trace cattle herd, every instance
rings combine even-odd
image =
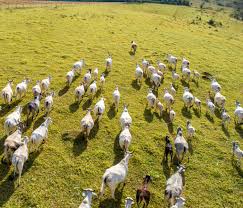
[[[37,81],[36,85],[32,89],[34,99],[27,104],[27,118],[26,123],[21,122],[22,106],[17,106],[15,110],[6,117],[4,125],[4,129],[7,137],[4,143],[4,155],[1,162],[14,166],[14,175],[18,173],[18,183],[19,185],[24,164],[28,160],[29,148],[31,152],[38,150],[37,149],[48,137],[48,129],[52,121],[50,114],[53,107],[53,102],[55,93],[49,90],[53,78],[49,76],[41,81]],[[186,59],[182,57],[181,73],[176,72],[178,60],[174,55],[167,55],[167,66],[158,60],[157,66],[153,66],[148,60],[143,59],[141,65],[136,64],[135,73],[136,84],[140,86],[144,77],[150,81],[152,88],[148,89],[146,108],[158,111],[161,118],[164,114],[168,114],[169,122],[173,123],[177,113],[173,109],[175,99],[174,97],[177,92],[176,87],[180,78],[185,82],[189,82],[193,79],[198,84],[201,76],[199,72],[190,69],[190,62]],[[129,159],[133,156],[129,149],[132,139],[130,128],[132,124],[132,118],[129,113],[128,109],[128,105],[124,104],[124,107],[120,117],[121,132],[119,136],[119,144],[121,149],[124,150],[124,158],[117,164],[105,170],[102,180],[99,196],[101,198],[107,185],[111,191],[111,197],[115,199],[115,191],[118,184],[125,182],[128,172]],[[178,127],[176,136],[174,140],[175,152],[179,169],[167,180],[164,193],[170,207],[177,208],[183,207],[185,203],[185,199],[181,196],[183,189],[183,180],[185,168],[184,157],[189,148],[187,141],[184,137],[182,127]],[[86,93],[92,99],[97,93],[98,89],[103,90],[107,73],[102,73],[97,84],[99,71],[96,67],[94,70],[88,69],[84,75],[81,84],[77,86],[74,93],[75,101],[80,103]],[[214,117],[216,108],[221,112],[222,124],[226,129],[231,119],[225,108],[226,98],[221,93],[221,86],[214,77],[210,76],[211,84],[211,89],[206,100],[207,113],[209,117]],[[84,139],[88,139],[93,128],[95,122],[100,122],[105,111],[105,98],[101,97],[92,110],[88,107],[86,115],[81,120],[80,124]],[[26,78],[20,83],[16,85],[15,92],[13,90],[13,81],[9,80],[1,94],[5,105],[0,110],[3,111],[10,106],[13,99],[22,99],[26,94],[30,79]],[[149,205],[150,197],[150,193],[147,186],[152,179],[151,175],[146,175],[143,179],[142,187],[137,189],[136,200],[138,207],[142,202],[145,208]],[[36,118],[39,112],[42,97],[44,97],[45,121],[37,128],[32,133],[30,137],[22,136],[25,126],[31,125],[29,122]],[[201,114],[201,100],[194,96],[188,87],[184,87],[184,91],[182,100],[188,112],[193,105]],[[73,64],[72,69],[66,75],[67,86],[70,86],[74,80],[75,76],[80,75],[86,65],[83,59]],[[163,102],[159,100],[155,93],[159,88],[166,73],[171,75],[171,82],[170,87],[164,89]],[[84,199],[79,208],[90,208],[92,203],[92,195],[97,196],[93,190],[89,188],[83,190]],[[172,163],[173,151],[173,146],[168,135],[166,136],[164,157],[166,162],[168,162],[168,154]],[[234,112],[235,118],[235,125],[240,125],[243,121],[243,109],[238,101],[236,101],[236,108]],[[112,95],[115,108],[115,112],[117,112],[121,96],[117,85]],[[243,152],[240,148],[238,142],[234,141],[232,145],[233,149],[233,154],[237,156],[240,165]],[[188,139],[193,138],[196,131],[189,119],[185,125]],[[105,62],[106,72],[112,71],[112,57],[110,53]],[[125,201],[125,207],[130,208],[135,203],[131,197],[127,197]],[[134,55],[137,49],[137,45],[133,40],[131,43],[131,51]]]

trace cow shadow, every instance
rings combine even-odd
[[[214,118],[206,112],[205,116],[209,122],[210,121],[212,123],[214,123]]]
[[[7,135],[3,136],[0,140],[0,156],[4,151],[4,143],[7,137]]]
[[[10,105],[6,104],[3,104],[2,106],[2,110],[0,112],[0,116],[2,117],[6,115],[8,113],[14,108],[17,106],[18,106],[18,104],[22,101],[20,100],[17,100],[13,101]]]
[[[235,129],[241,138],[243,138],[243,130],[241,126],[239,125],[237,125],[236,124]]]
[[[222,129],[223,133],[224,131],[225,136],[230,137],[230,135],[228,129],[229,128],[227,128],[222,124],[221,123]]]
[[[92,103],[92,99],[89,99],[89,98],[83,103],[82,108],[83,110],[87,110],[91,105]]]
[[[8,178],[3,181],[2,182],[0,185],[0,207],[3,207],[5,203],[7,203],[10,198],[14,192],[15,191],[15,187],[14,182],[16,180],[12,178],[14,177],[10,175]]]
[[[232,166],[238,173],[242,178],[243,176],[243,171],[239,163],[240,162],[236,160],[232,154],[232,159],[231,160]]]
[[[75,102],[69,105],[69,111],[72,113],[76,112],[79,108],[79,102]]]
[[[73,152],[74,156],[78,156],[87,149],[87,146],[88,142],[86,138],[83,137],[85,136],[81,133],[79,133],[75,138],[73,144]]]
[[[186,80],[181,79],[181,83],[183,87],[186,87],[190,88],[190,83],[185,81]]]
[[[95,138],[99,130],[99,123],[98,118],[97,118],[94,123],[94,125],[90,133],[89,139],[90,138],[91,139]]]
[[[187,141],[188,145],[188,150],[191,155],[193,155],[194,151],[193,150],[192,139],[190,138],[189,137]]]
[[[144,115],[145,120],[149,123],[151,123],[153,120],[153,113],[151,112],[152,111],[146,108],[144,110],[143,116]]]
[[[46,116],[43,115],[39,117],[35,122],[33,126],[33,130],[37,128],[45,121],[44,117]]]
[[[72,151],[74,156],[78,156],[84,152],[87,148],[88,141],[84,138],[84,136],[82,132],[66,132],[62,134],[62,140],[66,141],[70,141],[73,142],[73,146]]]
[[[68,89],[69,91],[70,86],[66,85],[60,90],[59,89],[58,96],[60,97],[67,93]]]
[[[141,89],[141,83],[140,86],[137,82],[137,80],[133,80],[131,84],[131,85],[134,89],[139,90]]]
[[[113,103],[110,107],[108,113],[107,111],[107,115],[110,120],[114,118],[116,114],[117,113],[115,109],[115,105]]]
[[[110,199],[106,199],[100,202],[99,207],[100,208],[121,208],[122,202],[123,190],[125,186],[125,184],[119,184],[117,188],[116,189],[115,194],[115,198],[116,200],[109,198]]]
[[[186,106],[183,106],[183,108],[181,110],[182,115],[187,118],[190,119],[192,118],[192,114],[189,108],[189,111]]]
[[[119,141],[119,136],[121,132],[121,130],[117,135],[115,139],[113,147],[113,151],[115,155],[113,163],[113,165],[115,165],[121,161],[123,159],[124,155],[124,151],[120,148]]]
[[[166,180],[170,177],[171,173],[171,169],[169,165],[168,164],[169,159],[170,160],[169,158],[167,162],[165,159],[165,157],[163,157],[163,159],[161,163],[164,175],[166,178]],[[171,162],[173,162],[172,160]]]
[[[201,118],[201,114],[200,110],[196,109],[198,108],[193,108],[193,111],[196,117],[197,116],[199,118]]]

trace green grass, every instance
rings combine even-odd
[[[105,196],[100,200],[93,200],[93,207],[124,207],[124,199],[128,196],[135,198],[136,188],[140,186],[142,178],[145,174],[151,174],[154,179],[150,187],[152,194],[150,208],[165,207],[163,194],[167,177],[174,172],[175,166],[168,167],[161,165],[164,151],[164,135],[169,134],[174,138],[176,128],[180,125],[185,129],[186,120],[190,118],[197,131],[191,142],[190,157],[185,174],[186,180],[183,195],[186,199],[186,207],[202,208],[213,207],[241,207],[243,200],[243,170],[236,166],[232,156],[231,140],[238,140],[243,148],[243,127],[235,128],[233,120],[234,103],[237,98],[243,105],[243,60],[242,56],[243,44],[243,24],[230,18],[227,10],[219,12],[211,10],[201,12],[195,8],[160,5],[136,5],[114,4],[112,5],[84,5],[53,7],[0,10],[0,89],[4,87],[9,77],[18,83],[26,76],[33,78],[29,90],[37,80],[45,78],[50,73],[53,77],[52,88],[56,93],[54,110],[50,113],[54,123],[50,126],[48,139],[39,152],[30,154],[24,170],[20,187],[17,187],[17,182],[12,180],[13,168],[8,171],[4,165],[0,164],[0,207],[78,207],[82,200],[81,189],[89,187],[99,191],[102,176],[106,168],[118,162],[122,156],[122,152],[117,146],[117,140],[120,130],[119,118],[122,110],[122,103],[130,104],[129,111],[133,119],[131,130],[133,138],[131,150],[135,150],[134,155],[129,164],[129,172],[126,186],[116,194],[117,202],[110,201],[110,191],[106,189]],[[222,92],[227,98],[227,108],[232,118],[228,133],[222,130],[220,118],[215,117],[213,122],[209,121],[205,115],[205,100],[210,85],[209,81],[201,79],[198,88],[193,82],[189,85],[193,93],[204,102],[200,119],[192,109],[189,115],[183,111],[182,95],[183,87],[180,82],[174,108],[177,114],[173,127],[174,131],[170,133],[164,120],[145,110],[148,86],[143,79],[141,90],[133,87],[135,64],[144,57],[154,62],[164,60],[166,53],[172,53],[179,57],[186,56],[191,62],[191,68],[202,72],[206,71],[215,75],[222,86]],[[98,67],[101,73],[104,69],[104,60],[109,50],[113,56],[113,69],[107,77],[103,95],[106,99],[106,112],[98,127],[94,129],[91,139],[85,145],[80,136],[80,121],[85,114],[87,96],[77,108],[74,104],[74,89],[82,79],[84,72],[74,82],[66,93],[59,97],[58,93],[65,87],[65,75],[75,61],[83,57],[88,65],[83,69]],[[117,116],[110,110],[112,95],[115,85],[119,85],[121,94],[121,103]],[[24,135],[30,136],[32,131],[43,121],[43,111]],[[164,82],[157,93],[162,101],[163,88],[168,86],[171,81],[170,74],[166,74]],[[131,39],[138,43],[138,50],[135,58],[129,55]],[[212,18],[223,23],[223,27],[210,27],[206,22]],[[4,131],[0,128],[0,155],[3,155]],[[28,95],[19,103],[23,106],[33,98],[30,89]],[[9,114],[5,112],[1,114],[0,123],[3,124],[5,117]],[[203,19],[195,24],[190,23],[199,15]],[[101,95],[92,102],[92,108]]]

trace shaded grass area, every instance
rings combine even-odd
[[[164,136],[168,134],[171,138],[175,137],[177,127],[182,126],[186,136],[185,124],[189,118],[196,129],[196,136],[189,141],[189,152],[185,160],[187,168],[185,175],[185,187],[183,195],[186,199],[186,207],[221,207],[240,207],[243,202],[242,196],[243,188],[242,169],[232,155],[231,140],[237,140],[243,148],[242,136],[243,134],[242,125],[235,128],[233,118],[227,130],[222,129],[219,115],[212,117],[206,113],[205,101],[209,88],[209,81],[201,78],[198,85],[194,82],[189,83],[190,88],[195,96],[203,101],[201,114],[195,109],[186,110],[181,99],[184,87],[189,85],[184,82],[178,82],[174,109],[177,114],[173,124],[169,123],[168,113],[164,112],[162,119],[152,110],[146,109],[146,97],[150,82],[144,79],[139,87],[134,80],[135,63],[141,63],[141,59],[145,58],[156,64],[158,60],[164,61],[166,53],[172,53],[179,58],[178,67],[183,56],[190,60],[192,69],[213,74],[222,86],[222,92],[227,98],[226,107],[232,118],[236,98],[243,104],[243,87],[239,78],[243,76],[243,59],[239,56],[243,49],[243,24],[229,19],[227,10],[220,12],[205,10],[201,12],[194,8],[179,7],[164,5],[129,5],[116,4],[112,5],[84,5],[8,10],[4,9],[0,10],[0,43],[2,50],[0,54],[0,87],[3,88],[9,78],[16,83],[29,76],[32,80],[27,96],[21,102],[16,101],[8,108],[1,103],[2,108],[0,122],[3,123],[6,116],[19,104],[24,106],[32,99],[31,88],[35,83],[51,74],[53,78],[51,87],[56,93],[54,100],[54,108],[50,114],[53,121],[48,134],[48,139],[37,152],[31,153],[28,161],[25,166],[20,188],[13,178],[13,168],[8,169],[1,163],[0,168],[0,207],[77,207],[82,201],[82,188],[90,187],[98,192],[105,169],[118,162],[124,155],[118,144],[120,129],[119,119],[123,103],[129,104],[129,111],[133,119],[131,131],[133,137],[131,148],[135,152],[129,164],[129,171],[125,187],[121,184],[116,193],[116,201],[110,200],[110,192],[107,188],[103,199],[94,199],[92,207],[124,207],[124,199],[128,196],[135,198],[135,192],[145,174],[151,174],[153,181],[150,187],[152,196],[149,208],[166,207],[163,195],[166,180],[176,169],[176,160],[167,163],[163,162],[164,150]],[[109,51],[113,57],[113,68],[106,76],[104,91],[100,92],[92,101],[85,95],[79,106],[74,99],[74,90],[80,83],[87,69],[98,67],[100,72],[105,71],[104,61]],[[80,131],[80,121],[85,114],[88,107],[92,108],[102,95],[106,98],[106,112],[100,123],[96,123],[89,140],[85,141]],[[81,75],[76,77],[70,88],[65,85],[65,76],[74,62],[84,57],[86,64]],[[121,93],[121,102],[117,113],[112,104],[112,92],[117,84]],[[40,111],[38,117],[33,121],[24,134],[30,136],[32,131],[42,123],[44,112]],[[163,83],[158,92],[158,97],[162,101],[163,89],[171,84],[171,74],[167,72]],[[207,22],[211,17],[222,22],[224,26],[216,29],[208,27]],[[129,53],[131,40],[138,42],[138,49],[135,55]],[[0,153],[3,157],[3,145],[5,138],[3,128],[0,128]],[[201,16],[201,21],[197,24],[190,24],[197,16]],[[179,66],[176,71],[181,74]],[[26,120],[25,113],[22,120]]]

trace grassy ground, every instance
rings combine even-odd
[[[27,76],[32,78],[31,88],[38,79],[43,79],[49,74],[53,75],[52,89],[56,91],[55,107],[51,114],[54,123],[50,127],[48,140],[39,151],[31,154],[24,170],[20,187],[12,180],[13,168],[8,170],[4,165],[0,164],[0,207],[76,207],[82,202],[81,189],[89,187],[99,191],[102,176],[105,169],[118,162],[122,157],[122,153],[118,146],[117,141],[120,130],[119,119],[122,108],[121,104],[117,116],[112,109],[112,95],[115,85],[119,85],[122,98],[121,102],[130,104],[129,110],[133,120],[131,130],[133,138],[131,150],[135,150],[134,155],[129,164],[129,172],[126,186],[118,188],[116,203],[110,199],[110,192],[107,188],[103,199],[93,201],[93,207],[124,207],[124,199],[128,196],[135,198],[135,192],[145,174],[151,174],[154,179],[150,187],[152,194],[150,207],[156,208],[165,207],[163,196],[166,179],[174,172],[175,166],[161,165],[164,149],[164,137],[167,133],[174,137],[176,128],[180,125],[185,129],[186,120],[190,119],[197,130],[196,135],[190,143],[190,162],[186,164],[187,168],[185,175],[186,179],[183,195],[186,199],[186,207],[233,207],[241,207],[243,200],[243,172],[232,158],[231,140],[238,140],[243,148],[243,127],[236,128],[231,122],[228,132],[222,130],[219,114],[212,122],[205,115],[206,108],[204,103],[209,87],[209,81],[201,79],[198,87],[193,81],[190,86],[193,93],[203,101],[202,115],[200,116],[193,110],[189,113],[184,111],[182,100],[183,84],[179,83],[174,107],[177,114],[173,129],[155,113],[151,113],[145,109],[148,85],[144,81],[140,89],[133,83],[135,66],[144,57],[154,62],[164,59],[166,53],[172,53],[179,57],[186,56],[191,62],[192,68],[202,72],[206,71],[215,75],[222,86],[222,93],[228,98],[226,107],[233,118],[234,102],[238,98],[243,105],[243,60],[242,55],[243,27],[242,23],[230,19],[227,11],[206,11],[202,13],[193,8],[159,5],[113,5],[86,5],[8,10],[4,9],[0,10],[0,43],[1,47],[0,60],[0,89],[4,87],[9,77],[17,83]],[[80,121],[89,105],[86,97],[78,107],[74,102],[73,92],[83,76],[77,78],[69,89],[65,88],[65,74],[71,67],[73,62],[83,57],[87,64],[85,69],[98,67],[101,73],[104,69],[104,60],[109,50],[113,55],[113,69],[106,78],[105,90],[102,94],[106,99],[106,112],[99,126],[95,126],[89,141],[85,144],[80,135]],[[44,120],[42,111],[25,134],[29,136],[33,130]],[[129,56],[130,40],[136,40],[139,46],[136,56]],[[171,81],[170,74],[166,74],[164,82],[159,90],[158,95],[162,100],[163,88],[168,86]],[[208,26],[207,21],[212,17],[224,25],[218,28]],[[30,92],[23,100],[12,105],[11,112],[18,103],[24,105],[33,98]],[[3,155],[4,131],[0,128],[0,155]],[[9,114],[9,109],[1,113],[0,124],[4,122],[5,117]],[[91,103],[92,108],[101,94]],[[196,20],[196,16],[201,16],[202,21]]]

